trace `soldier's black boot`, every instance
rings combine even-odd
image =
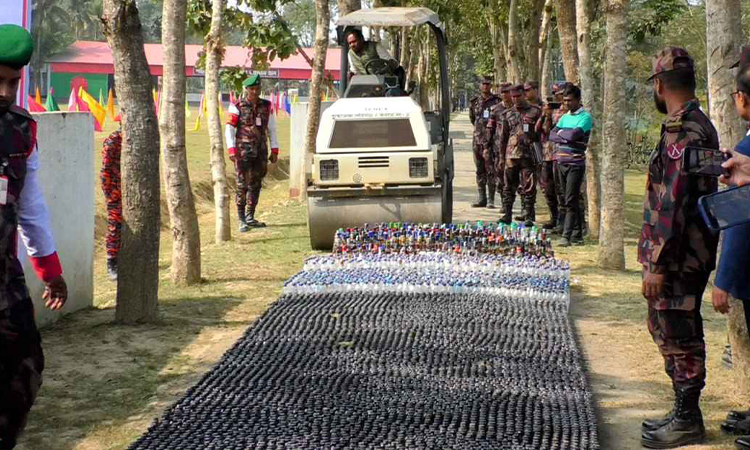
[[[265,223],[261,222],[254,218],[255,211],[255,207],[250,207],[249,211],[245,219],[246,221],[247,226],[251,228],[262,228],[267,227]]]
[[[750,417],[745,419],[739,420],[727,420],[721,424],[721,429],[726,433],[732,435],[742,436],[746,436],[750,435]]]
[[[494,203],[495,197],[496,188],[494,184],[488,183],[487,194],[487,202],[486,207],[489,209],[494,209],[495,207]]]
[[[726,417],[726,421],[732,421],[737,422],[742,421],[746,419],[750,419],[750,409],[743,411],[730,411]]]
[[[479,184],[478,187],[478,197],[475,202],[471,204],[471,207],[479,208],[480,207],[486,207],[487,203],[486,184]]]
[[[523,195],[520,195],[521,204],[521,208],[522,214],[520,214],[514,217],[515,221],[522,222],[526,220],[525,214],[523,212],[527,211],[526,210],[526,201]]]
[[[643,447],[654,449],[670,449],[700,443],[705,439],[706,434],[701,411],[698,406],[700,394],[678,393],[676,399],[674,417],[663,426],[655,430],[643,431],[641,441]]]
[[[535,218],[535,207],[533,203],[531,201],[527,200],[526,204],[525,213],[525,226],[530,227],[534,226]]]
[[[257,206],[259,202],[260,191],[260,187],[256,187],[251,192],[251,201],[248,207],[248,212],[245,218],[246,224],[251,228],[261,228],[266,227],[266,224],[255,219],[254,216]]]
[[[117,267],[117,259],[115,258],[108,258],[107,261],[107,272],[108,276],[111,281],[116,281],[118,276]]]
[[[735,445],[738,449],[743,450],[750,450],[750,436],[739,437],[735,442]]]
[[[503,212],[500,217],[499,222],[506,224],[511,224],[513,220],[512,213],[512,205],[515,198],[503,198]]]
[[[543,229],[548,230],[552,230],[556,228],[558,221],[558,210],[557,206],[550,206],[550,217],[551,215],[550,221],[546,223],[543,225]]]
[[[675,400],[675,404],[673,407],[665,416],[656,418],[646,419],[642,422],[642,432],[649,431],[653,431],[658,429],[664,426],[668,423],[674,418],[676,407],[676,398]]]
[[[238,205],[239,232],[241,233],[248,232],[250,229],[246,222],[245,205]]]

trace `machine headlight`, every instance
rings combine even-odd
[[[425,157],[419,157],[417,158],[409,158],[409,176],[412,178],[428,178],[428,159]]]
[[[339,167],[338,160],[320,160],[320,179],[324,181],[331,181],[338,180],[339,176]]]

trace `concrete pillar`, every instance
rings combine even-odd
[[[50,212],[55,243],[60,257],[69,292],[68,302],[61,312],[53,312],[43,307],[42,296],[44,285],[36,276],[26,255],[26,250],[19,238],[19,258],[23,265],[27,283],[36,308],[37,324],[43,325],[53,322],[65,314],[93,306],[94,205],[94,194],[96,174],[94,163],[94,134],[93,119],[90,113],[53,112],[33,115],[38,123],[38,148],[40,160],[39,181]]]
[[[299,197],[301,189],[306,188],[300,185],[300,180],[301,170],[305,170],[310,167],[310,156],[305,154],[305,139],[307,127],[308,111],[309,102],[298,102],[291,105],[290,146],[290,171],[289,192],[290,198],[295,198]],[[321,102],[321,114],[330,106],[334,102]]]

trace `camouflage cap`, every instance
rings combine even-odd
[[[745,67],[750,66],[750,45],[742,47],[738,61],[733,65],[729,68],[736,68],[740,67],[744,68]]]
[[[8,66],[17,70],[27,65],[30,60],[34,50],[33,40],[31,34],[24,28],[17,25],[9,24],[2,24],[0,27],[0,65]]]
[[[494,82],[493,78],[488,76],[482,77],[481,84],[493,84]]]
[[[665,73],[680,69],[689,69],[694,70],[694,60],[684,48],[676,47],[667,47],[655,56],[653,63],[653,71],[652,76],[647,79],[650,80],[659,75]]]
[[[564,82],[559,82],[553,83],[551,91],[554,94],[560,93],[566,89],[568,85],[568,82],[562,81]]]
[[[511,88],[512,88],[512,84],[507,82],[505,82],[500,85],[501,91],[501,93],[505,93],[510,92]]]
[[[520,92],[524,92],[524,85],[522,84],[516,84],[518,85],[513,85],[510,89],[510,91]]]
[[[538,90],[539,86],[539,83],[535,81],[529,81],[524,84],[524,89],[528,91],[529,90]]]

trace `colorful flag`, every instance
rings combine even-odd
[[[76,111],[81,112],[91,112],[88,105],[85,101],[82,100],[81,96],[83,91],[83,87],[81,86],[78,90],[76,97]]]
[[[103,96],[103,93],[101,87],[99,93],[99,97],[98,101],[100,105],[104,106],[105,104]]]
[[[94,98],[89,94],[81,87],[80,97],[82,101],[86,103],[95,120],[95,130],[100,132],[103,131],[104,123],[106,119],[106,111],[104,107]]]
[[[67,107],[67,111],[70,112],[75,112],[77,109],[77,103],[78,105],[77,96],[77,90],[75,89],[71,89],[69,100]]]
[[[37,102],[35,98],[28,95],[28,110],[33,113],[46,112],[46,109],[39,103],[41,102]]]
[[[61,111],[57,103],[54,98],[52,89],[50,89],[44,105],[45,109],[49,112],[57,111]]]
[[[285,93],[284,100],[284,108],[285,110],[288,115],[291,115],[291,105],[289,96],[286,94]]]
[[[206,111],[205,99],[205,91],[202,95],[198,113],[195,124],[193,130],[194,131],[199,131],[200,129],[200,125],[202,117],[203,117],[204,111]]]
[[[116,117],[115,113],[114,98],[113,90],[110,88],[109,90],[107,104],[106,108],[107,112],[109,115],[110,119],[114,121],[115,117]]]
[[[40,105],[41,105],[42,101],[41,98],[41,94],[39,86],[37,86],[36,89],[35,98],[35,102]]]

